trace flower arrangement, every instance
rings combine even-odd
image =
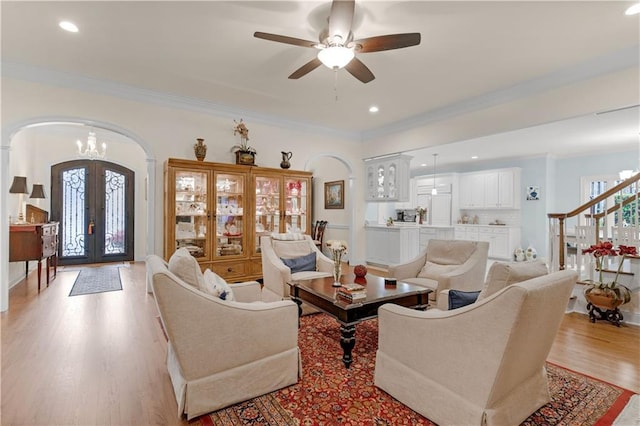
[[[416,213],[418,217],[419,224],[422,224],[426,214],[427,209],[419,206],[417,207],[416,208]]]
[[[231,149],[232,152],[240,151],[241,152],[246,152],[256,154],[256,149],[248,145],[248,139],[249,141],[248,133],[249,131],[241,118],[239,122],[234,120],[235,125],[234,128],[234,136],[239,133],[241,140],[240,145],[234,145]]]
[[[637,247],[620,245],[616,249],[611,242],[605,241],[591,246],[583,250],[582,254],[593,254],[596,263],[596,267],[599,272],[599,277],[598,281],[589,280],[590,284],[585,288],[584,293],[588,300],[590,295],[594,294],[604,294],[613,299],[614,308],[621,304],[629,303],[630,299],[630,290],[625,286],[617,282],[626,256],[633,256],[637,255]],[[612,282],[604,282],[603,278],[604,260],[606,256],[620,256],[615,277]]]
[[[291,181],[287,183],[287,188],[289,192],[293,192],[293,190],[298,191],[300,191],[302,186],[301,181]]]
[[[343,255],[347,253],[347,242],[340,240],[330,240],[325,243],[327,247],[331,253],[334,264],[334,269],[333,273],[334,281],[334,286],[340,286],[341,268],[341,259]]]

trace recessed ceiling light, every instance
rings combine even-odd
[[[424,163],[423,163],[419,165],[422,167],[426,167],[428,165]]]
[[[380,110],[379,109],[378,107],[374,105],[369,108],[369,112],[372,113],[376,113]]]
[[[76,33],[79,31],[78,27],[73,23],[69,21],[61,21],[59,24],[60,28],[64,29],[66,31]]]
[[[478,159],[478,156],[475,156],[475,155],[470,158],[472,159]]]
[[[625,11],[625,15],[632,15],[639,14],[640,12],[640,3],[636,3],[638,4],[633,5],[630,7]]]

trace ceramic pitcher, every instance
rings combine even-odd
[[[289,160],[290,160],[292,156],[292,152],[285,152],[283,151],[281,152],[282,156],[282,160],[280,164],[280,167],[283,169],[288,169],[290,168],[290,164]]]

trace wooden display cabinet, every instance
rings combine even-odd
[[[269,235],[273,232],[301,232],[309,235],[311,228],[309,215],[311,208],[311,172],[274,169],[252,166],[173,159],[169,159],[165,164],[165,235],[164,255],[167,260],[177,248],[186,247],[198,261],[204,271],[207,267],[232,283],[262,278],[260,236]]]

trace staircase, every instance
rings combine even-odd
[[[640,172],[622,182],[586,203],[567,213],[548,213],[549,229],[549,270],[554,271],[572,268],[578,272],[579,277],[569,309],[578,312],[586,312],[586,302],[582,294],[583,284],[589,280],[598,279],[594,258],[589,254],[581,254],[583,250],[601,241],[611,241],[615,248],[620,245],[635,246],[640,253],[640,180]],[[626,259],[618,281],[632,290],[632,301],[619,309],[626,311],[624,319],[631,323],[640,324],[640,257]],[[617,269],[616,259],[610,256],[603,268],[604,281],[612,281]]]

